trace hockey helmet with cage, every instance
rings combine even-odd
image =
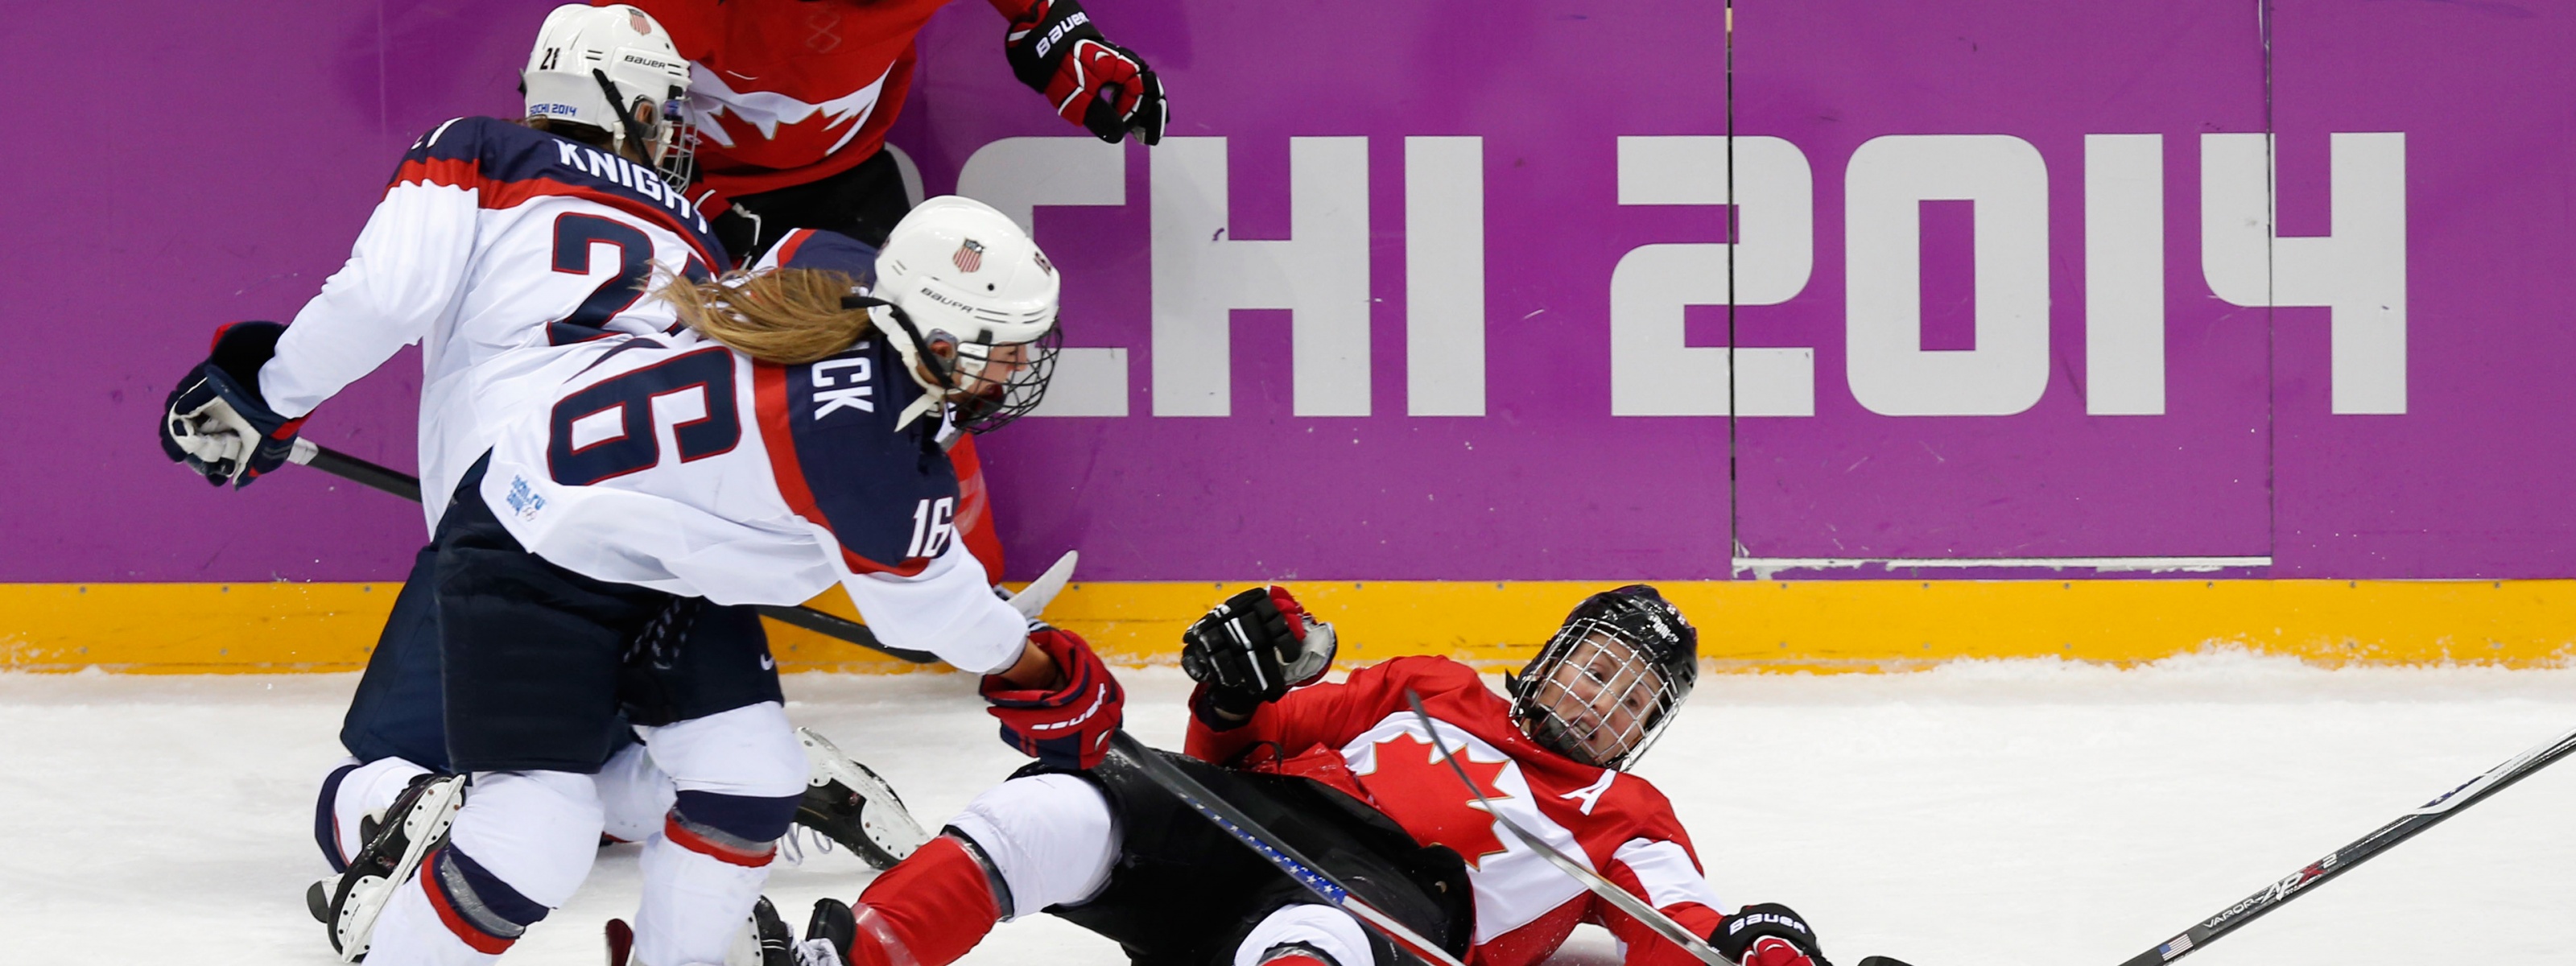
[[[1672,714],[1694,687],[1697,673],[1696,629],[1650,585],[1636,584],[1589,596],[1575,607],[1558,631],[1516,677],[1506,676],[1513,717],[1533,740],[1580,762],[1621,770],[1634,763],[1670,722]]]
[[[869,296],[849,298],[848,304],[870,306],[875,327],[893,342],[914,379],[928,392],[903,421],[943,403],[955,407],[955,426],[967,432],[987,432],[1036,408],[1051,376],[1061,332],[1056,327],[1060,277],[1029,235],[1003,213],[981,202],[958,196],[941,196],[924,201],[894,227],[876,262],[876,283]]]
[[[641,9],[628,5],[594,6],[576,3],[557,7],[546,17],[521,78],[527,117],[586,125],[608,133],[613,151],[631,148],[654,166],[663,179],[675,188],[684,187],[692,174],[696,134],[686,119],[684,99],[690,84],[690,64],[678,52],[669,32]]]

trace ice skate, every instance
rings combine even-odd
[[[810,729],[800,728],[796,731],[810,763],[809,785],[798,808],[795,822],[848,848],[870,866],[882,870],[905,858],[930,839],[888,784],[867,767],[843,754],[834,744]]]
[[[467,782],[461,775],[424,774],[418,777],[388,806],[385,822],[361,819],[366,842],[341,876],[316,882],[307,892],[308,910],[327,926],[334,950],[344,962],[357,962],[365,956],[376,919],[389,902],[397,886],[410,877],[428,851],[443,839],[463,801]]]

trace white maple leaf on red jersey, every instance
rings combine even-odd
[[[1187,751],[1218,763],[1263,743],[1276,745],[1280,770],[1333,783],[1378,808],[1423,843],[1447,845],[1466,859],[1476,902],[1473,966],[1528,966],[1546,958],[1579,921],[1606,924],[1623,941],[1628,963],[1693,964],[1697,961],[1603,902],[1483,814],[1467,789],[1437,756],[1404,695],[1418,693],[1439,734],[1497,810],[1550,845],[1703,935],[1715,929],[1721,908],[1668,801],[1644,779],[1575,762],[1530,741],[1510,718],[1508,702],[1488,688],[1472,668],[1444,658],[1407,656],[1355,671],[1345,682],[1304,687],[1261,709],[1243,726],[1219,732],[1193,720]]]
[[[785,93],[763,90],[735,91],[720,73],[692,63],[691,95],[684,108],[701,134],[722,147],[736,147],[737,140],[722,121],[728,113],[757,130],[763,140],[777,139],[779,127],[799,124],[819,115],[823,118],[823,133],[848,122],[848,129],[820,154],[828,156],[844,148],[865,126],[892,68],[856,91],[813,104]]]

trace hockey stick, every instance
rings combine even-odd
[[[2315,862],[2283,878],[2183,932],[2167,942],[2123,962],[2121,966],[2159,966],[2179,958],[2269,912],[2316,885],[2333,878],[2576,750],[2576,729],[2572,729],[2497,766]]]
[[[1410,954],[1433,966],[1463,966],[1459,959],[1383,911],[1351,893],[1349,888],[1231,804],[1123,730],[1112,732],[1110,750],[1139,768],[1147,777],[1314,894],[1350,914]]]
[[[298,436],[293,442],[287,461],[317,469],[331,474],[417,503],[422,501],[418,479],[395,470],[322,447]]]
[[[419,483],[415,477],[297,438],[287,460],[416,502],[422,501]],[[763,616],[822,635],[866,647],[914,664],[936,663],[941,659],[931,652],[895,647],[880,642],[866,625],[819,610],[799,606],[755,605],[754,609]],[[1051,595],[1036,601],[1041,608]]]
[[[1406,698],[1438,754],[1476,799],[1477,803],[1526,846],[1600,897],[1709,966],[1737,966],[1701,939],[1642,899],[1630,894],[1541,840],[1496,808],[1451,753],[1417,693],[1407,688]]]

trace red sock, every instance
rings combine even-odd
[[[972,949],[990,930],[999,917],[999,909],[983,867],[961,842],[941,835],[872,881],[853,908],[861,927],[852,948],[854,966],[946,966]]]

